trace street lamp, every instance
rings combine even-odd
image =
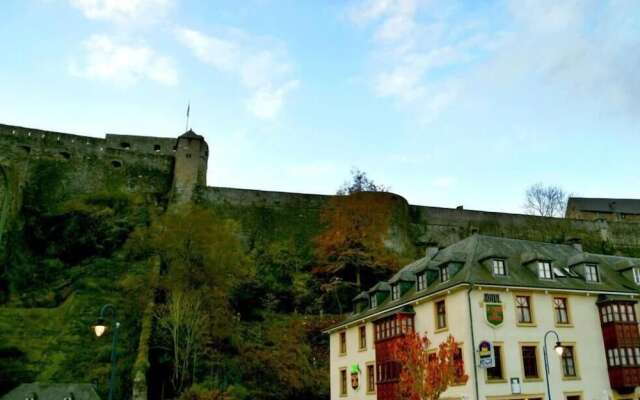
[[[551,333],[555,334],[556,339],[556,343],[554,347],[555,352],[561,357],[563,353],[564,349],[560,341],[559,335],[555,330],[550,330],[545,333],[544,338],[543,353],[544,351],[544,359],[545,373],[547,388],[547,392],[549,400],[552,400],[550,389],[549,374],[549,366],[547,350],[547,336]]]
[[[101,337],[107,330],[105,316],[108,310],[111,316],[111,320],[113,327],[113,333],[111,355],[111,372],[109,382],[108,400],[112,400],[113,396],[113,387],[115,378],[116,366],[115,362],[116,360],[116,352],[117,334],[120,323],[115,320],[116,316],[114,305],[106,304],[101,308],[100,315],[96,322],[93,326],[93,330],[96,336]]]

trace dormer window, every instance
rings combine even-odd
[[[586,264],[585,267],[585,280],[589,282],[599,282],[599,276],[598,269],[596,264]]]
[[[371,303],[371,307],[372,309],[377,307],[377,298],[375,294],[371,297],[370,301]]]
[[[392,300],[396,300],[400,298],[400,285],[398,284],[396,284],[392,286]]]
[[[493,275],[501,276],[505,276],[506,275],[506,271],[505,262],[503,259],[493,259],[492,262],[492,269]]]
[[[441,282],[445,282],[449,280],[449,275],[448,266],[446,265],[442,266],[441,266],[439,270],[440,272],[440,280]]]
[[[540,279],[553,279],[552,271],[551,262],[547,261],[539,261],[538,264],[538,275]]]
[[[416,290],[419,291],[426,289],[427,285],[427,281],[425,272],[420,274],[418,274],[416,278]]]
[[[640,285],[640,268],[636,267],[634,267],[633,270],[633,275],[634,281],[635,283]]]

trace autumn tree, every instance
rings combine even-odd
[[[567,202],[567,194],[561,187],[552,185],[546,186],[540,182],[529,187],[526,192],[524,208],[527,214],[550,217],[562,217],[565,213]]]
[[[155,218],[150,226],[135,231],[127,244],[130,255],[139,257],[161,256],[165,271],[160,280],[160,292],[165,294],[166,304],[158,309],[157,324],[160,333],[155,346],[170,349],[167,353],[173,373],[172,382],[177,393],[184,388],[185,384],[194,380],[192,376],[199,357],[215,357],[233,334],[236,317],[229,300],[232,289],[241,281],[253,274],[253,264],[247,259],[246,251],[239,237],[239,227],[234,221],[221,217],[212,210],[191,206],[174,208]]]
[[[316,255],[320,265],[313,271],[327,279],[322,288],[327,292],[335,292],[337,287],[350,285],[358,289],[373,282],[385,273],[397,268],[398,263],[394,254],[385,247],[384,240],[389,232],[392,215],[391,199],[388,195],[372,193],[387,190],[384,186],[378,185],[368,178],[365,172],[353,169],[351,182],[346,182],[337,192],[338,196],[332,197],[321,211],[320,218],[325,228],[314,240]]]
[[[439,345],[436,352],[428,352],[431,344],[428,338],[417,333],[410,333],[399,339],[393,350],[395,358],[402,366],[399,379],[399,390],[400,398],[407,400],[438,400],[443,392],[453,384],[466,382],[468,378],[464,373],[464,368],[460,349],[451,335]]]

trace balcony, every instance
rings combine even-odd
[[[615,366],[608,368],[610,383],[612,388],[622,393],[629,393],[634,391],[636,386],[640,386],[640,366]]]

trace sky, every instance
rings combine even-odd
[[[1,0],[0,5],[0,123],[100,137],[112,133],[175,137],[186,130],[186,107],[190,104],[190,127],[208,140],[210,151],[208,185],[323,194],[334,193],[356,167],[413,204],[521,213],[526,187],[538,182],[560,186],[577,196],[640,198],[640,0],[564,0],[444,1],[398,0],[247,0],[239,1],[191,0]]]

